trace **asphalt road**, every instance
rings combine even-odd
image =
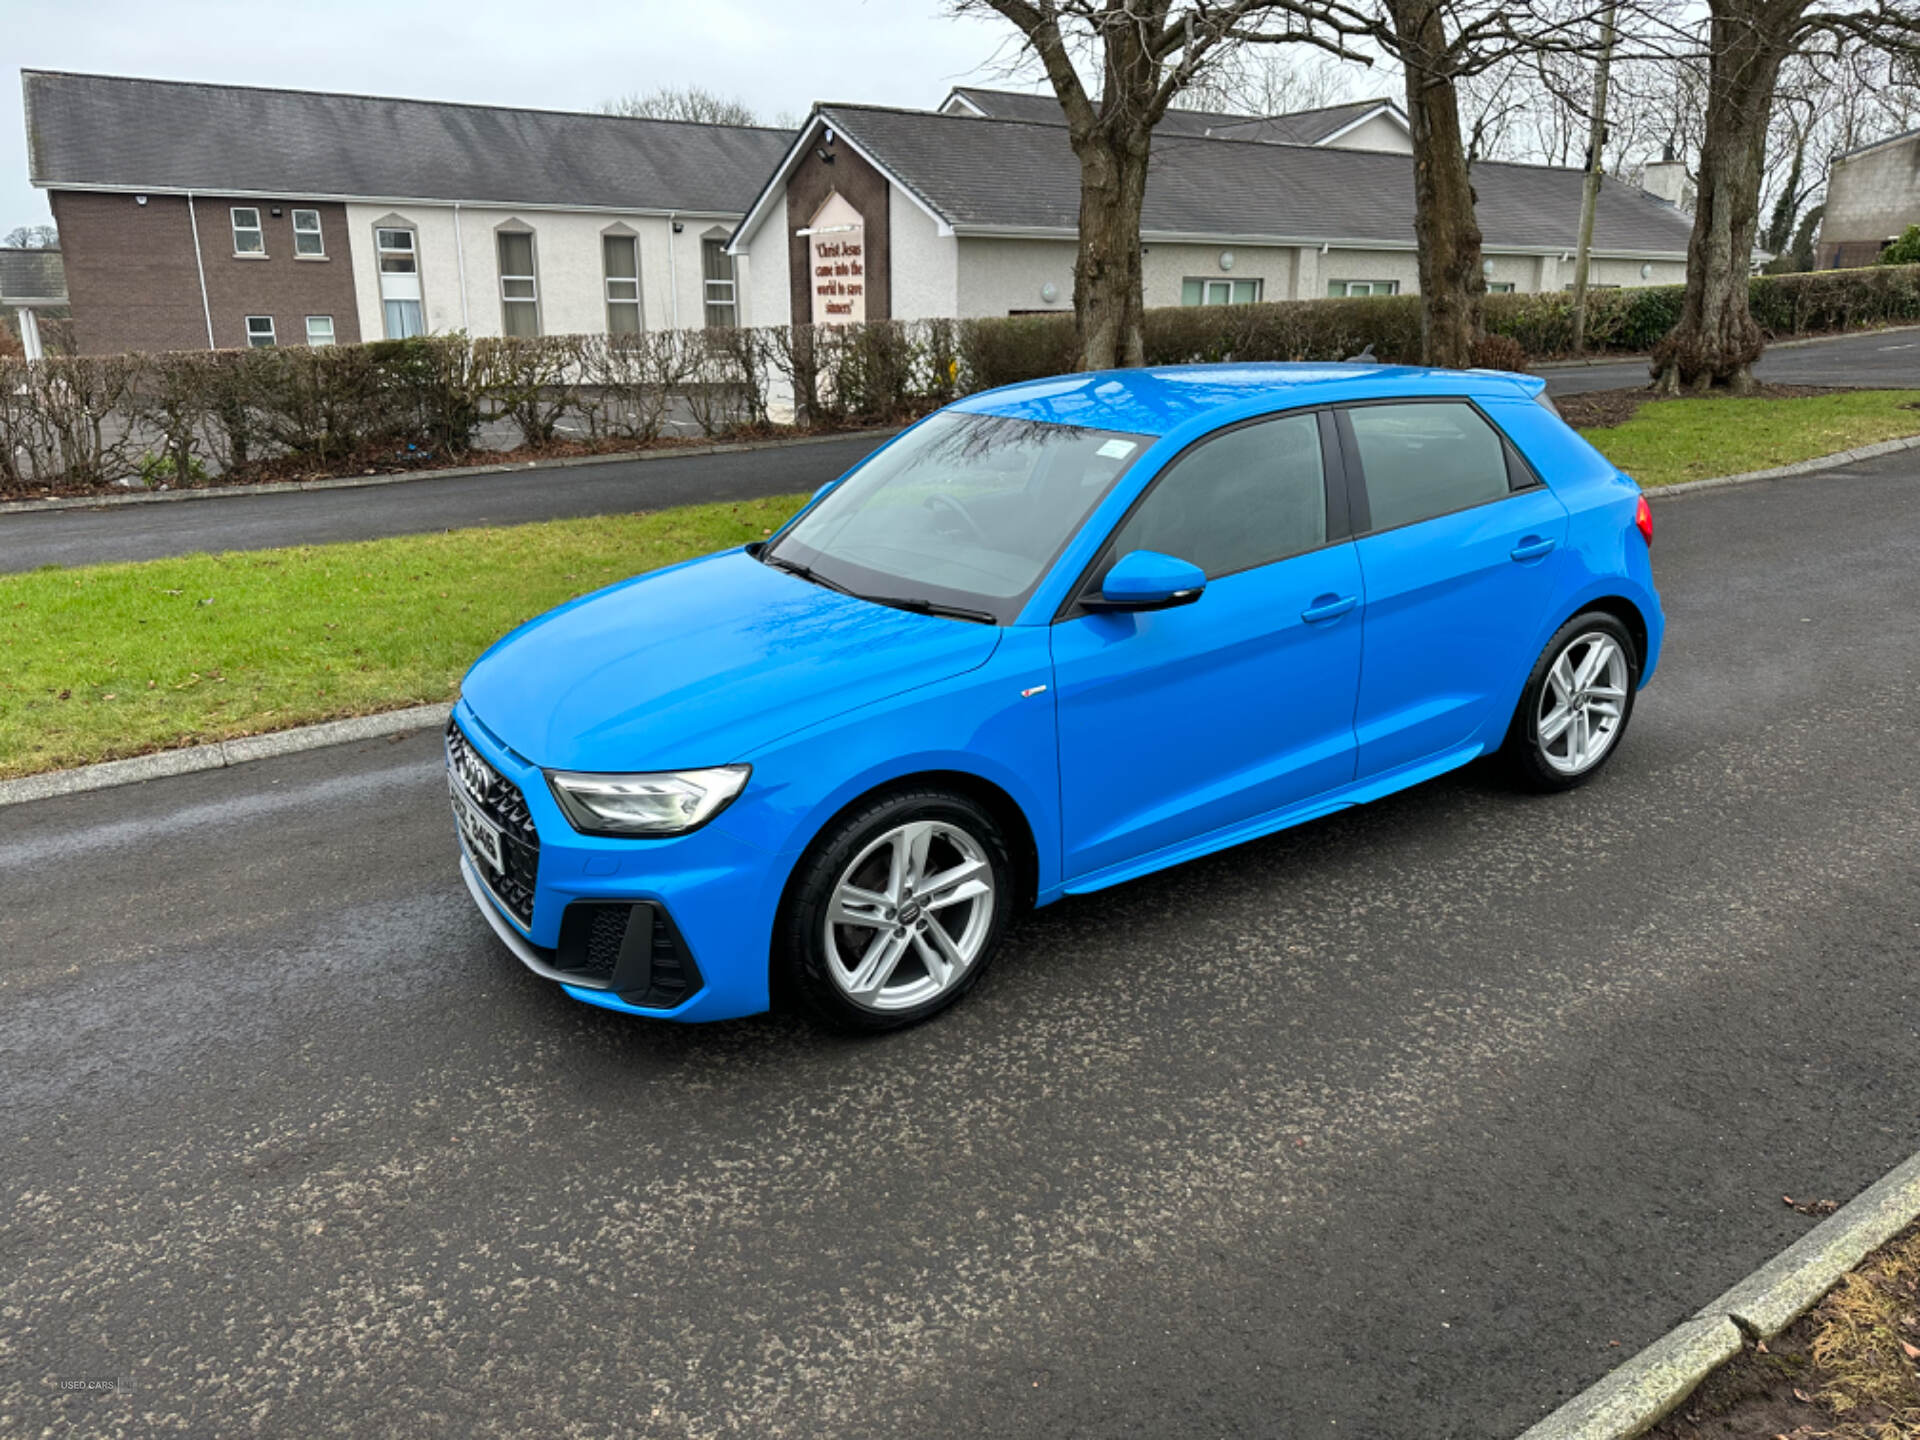
[[[169,504],[0,515],[0,573],[39,567],[154,558],[203,551],[331,542],[463,527],[643,510],[710,500],[735,500],[814,489],[839,475],[880,443],[872,434],[814,445],[589,467],[547,467],[506,474],[413,482],[358,490],[280,494]],[[1920,330],[1854,336],[1768,352],[1759,366],[1763,378],[1784,383],[1920,387]],[[1551,394],[1641,385],[1647,379],[1644,361],[1546,371]]]
[[[64,565],[147,559],[196,552],[338,542],[472,526],[510,524],[810,491],[836,478],[880,443],[880,435],[865,433],[831,441],[693,456],[563,467],[537,467],[487,475],[424,479],[359,489],[273,493],[217,499],[0,515],[0,572]]]
[[[1673,625],[1666,661],[1609,773],[1572,796],[1522,799],[1479,770],[1031,918],[973,997],[938,1023],[872,1043],[829,1038],[782,1017],[692,1029],[630,1021],[574,1003],[501,950],[458,882],[433,734],[0,810],[0,1434],[355,1435],[1496,1436],[1518,1432],[1810,1227],[1780,1197],[1846,1199],[1920,1145],[1920,774],[1912,745],[1920,656],[1912,583],[1920,539],[1920,465],[1903,455],[1823,476],[1657,501],[1657,563]],[[135,1394],[62,1391],[59,1381],[124,1375]]]
[[[1920,388],[1920,330],[1910,329],[1873,332],[1769,348],[1755,367],[1758,379],[1779,384],[1895,388]],[[1648,382],[1647,362],[1637,360],[1580,367],[1563,367],[1546,370],[1548,393],[1556,395],[1639,386]]]

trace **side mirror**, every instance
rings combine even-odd
[[[1107,573],[1097,596],[1086,596],[1082,602],[1096,609],[1139,611],[1165,609],[1195,602],[1205,589],[1206,575],[1199,567],[1175,557],[1151,551],[1131,551],[1114,564]]]

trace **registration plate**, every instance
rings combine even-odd
[[[454,813],[461,835],[476,857],[482,859],[497,873],[505,874],[500,831],[459,788],[457,782],[449,777],[450,796]]]

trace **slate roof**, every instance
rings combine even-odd
[[[1395,153],[1159,134],[1154,141],[1143,218],[1146,236],[1227,236],[1300,242],[1351,241],[1413,244],[1413,158]],[[818,115],[855,143],[956,231],[1076,231],[1080,174],[1062,126],[850,105],[819,106]],[[1473,167],[1479,220],[1488,249],[1572,249],[1577,237],[1583,175],[1576,169],[1481,162]],[[1677,209],[1633,186],[1607,178],[1597,210],[1594,245],[1601,253],[1680,255],[1686,250],[1692,222]]]
[[[1226,138],[1257,139],[1285,143],[1316,144],[1391,102],[1380,97],[1272,116],[1201,110],[1169,109],[1156,129],[1156,135],[1219,136]],[[957,86],[951,93],[960,97],[990,118],[1060,125],[1066,123],[1059,104],[1052,94],[1036,94]]]
[[[30,179],[46,188],[116,188],[383,200],[444,200],[731,215],[743,212],[793,137],[779,130],[389,98],[23,70]]]
[[[67,295],[63,257],[57,249],[0,248],[0,305],[29,301],[65,303]]]

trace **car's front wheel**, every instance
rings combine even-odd
[[[1639,677],[1639,658],[1631,635],[1616,617],[1602,610],[1575,615],[1548,643],[1528,680],[1504,747],[1515,776],[1530,788],[1543,791],[1565,790],[1592,778],[1616,750],[1630,719]]]
[[[977,982],[990,960],[1014,903],[1015,888],[1007,844],[993,817],[970,798],[938,789],[886,795],[837,819],[808,850],[796,873],[781,926],[781,946],[793,992],[817,1016],[843,1028],[866,1031],[893,1030],[927,1018],[953,1003]]]

